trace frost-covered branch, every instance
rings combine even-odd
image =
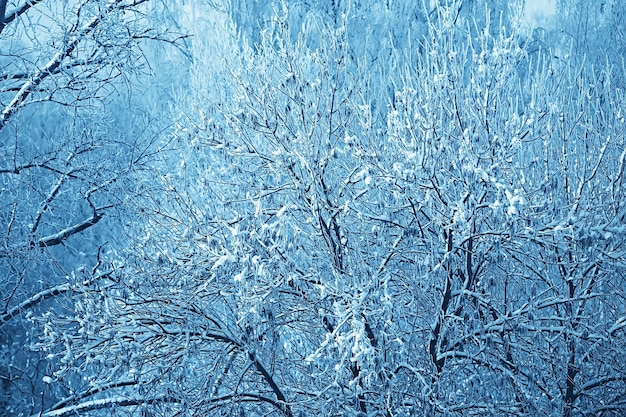
[[[114,407],[126,407],[156,404],[165,404],[169,403],[176,404],[181,403],[180,399],[170,396],[164,396],[156,398],[140,399],[142,400],[130,399],[125,396],[119,396],[109,398],[89,400],[75,405],[69,405],[62,408],[35,414],[30,417],[57,417],[72,416],[97,410],[113,408]]]
[[[0,35],[6,26],[26,12],[35,5],[44,0],[25,0],[23,4],[14,10],[6,14],[6,10],[7,0],[0,0]]]
[[[45,300],[67,292],[71,290],[71,286],[67,283],[64,283],[49,289],[44,290],[33,295],[16,306],[15,306],[10,309],[0,317],[0,327],[4,325],[14,317]]]
[[[90,20],[81,27],[76,33],[72,34],[69,40],[63,45],[62,49],[58,50],[43,67],[37,70],[20,88],[13,98],[6,105],[0,114],[0,130],[2,130],[11,117],[21,108],[28,97],[48,78],[59,72],[66,58],[72,55],[78,46],[85,38],[89,34],[110,14],[129,6],[124,0],[110,0],[106,6],[102,9]],[[38,2],[26,2],[23,7],[8,17],[8,19],[14,19]],[[142,3],[148,0],[138,0],[131,3],[134,6]],[[0,28],[4,28],[3,24]]]
[[[68,292],[74,289],[69,283],[64,283],[39,292],[31,296],[17,305],[11,308],[0,316],[0,327],[1,327],[11,320],[11,319],[24,312],[36,305],[46,300]],[[84,282],[83,285],[89,285],[96,281],[109,277],[110,272],[102,273]]]
[[[47,247],[60,244],[70,237],[83,231],[99,222],[103,218],[103,214],[100,213],[101,209],[99,209],[93,216],[79,223],[75,224],[56,233],[37,240],[37,245],[40,247]]]

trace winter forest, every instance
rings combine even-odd
[[[247,416],[256,417],[361,416],[624,416],[626,411],[626,11],[622,0],[558,0],[550,14],[533,14],[523,0],[0,0],[0,416]]]

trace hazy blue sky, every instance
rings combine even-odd
[[[526,4],[525,11],[524,20],[528,23],[532,25],[542,25],[545,21],[547,19],[554,15],[556,7],[556,0],[526,0]]]

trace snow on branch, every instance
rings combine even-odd
[[[626,316],[623,316],[615,322],[615,323],[608,331],[608,333],[612,336],[614,336],[617,331],[626,327]]]
[[[180,399],[170,396],[165,396],[149,399],[132,399],[119,396],[108,398],[91,400],[86,402],[48,411],[30,416],[33,417],[57,417],[81,415],[86,412],[114,407],[128,407],[163,403],[178,404],[182,402]],[[222,403],[236,398],[241,401],[247,402],[250,401],[254,402],[259,401],[270,404],[276,408],[282,410],[281,404],[270,398],[254,393],[239,393],[235,395],[230,394],[209,399],[209,403]]]
[[[91,411],[108,408],[115,406],[121,407],[138,406],[146,404],[165,403],[178,403],[181,401],[172,397],[162,397],[143,400],[131,399],[119,396],[120,397],[116,397],[92,400],[82,403],[33,415],[32,417],[38,416],[43,417],[57,417],[79,415]]]
[[[72,54],[76,49],[81,41],[103,21],[105,17],[116,10],[120,10],[126,7],[121,0],[111,0],[101,12],[95,16],[78,31],[61,50],[57,51],[47,63],[40,69],[36,71],[30,79],[23,84],[14,97],[5,107],[0,116],[0,129],[1,131],[9,120],[23,105],[26,99],[49,77],[59,72],[64,60]],[[132,4],[134,5],[143,2],[139,0]],[[33,2],[26,2],[32,6]]]
[[[95,213],[92,217],[79,223],[75,224],[56,233],[42,238],[37,241],[37,245],[40,247],[45,247],[57,245],[61,243],[71,236],[80,232],[98,223],[102,219],[103,215]]]
[[[68,292],[71,288],[68,283],[64,283],[38,293],[28,298],[18,305],[12,308],[7,312],[0,316],[0,327],[7,323],[11,319],[24,311],[37,304],[49,298]]]
[[[18,17],[25,13],[31,8],[43,0],[35,0],[25,1],[23,5],[19,7],[5,16],[7,0],[0,0],[0,34],[6,26]]]
[[[39,292],[33,295],[16,306],[12,308],[0,316],[0,327],[1,327],[14,317],[45,300],[70,291],[73,287],[68,283],[63,283],[51,288]],[[110,272],[105,272],[83,282],[83,285],[89,285],[95,281],[109,276]]]

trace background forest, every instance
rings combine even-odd
[[[522,2],[499,0],[325,0],[270,2],[251,0],[0,0],[0,414],[15,416],[470,416],[618,416],[626,414],[626,12],[620,0],[560,0],[553,16],[531,26]]]

